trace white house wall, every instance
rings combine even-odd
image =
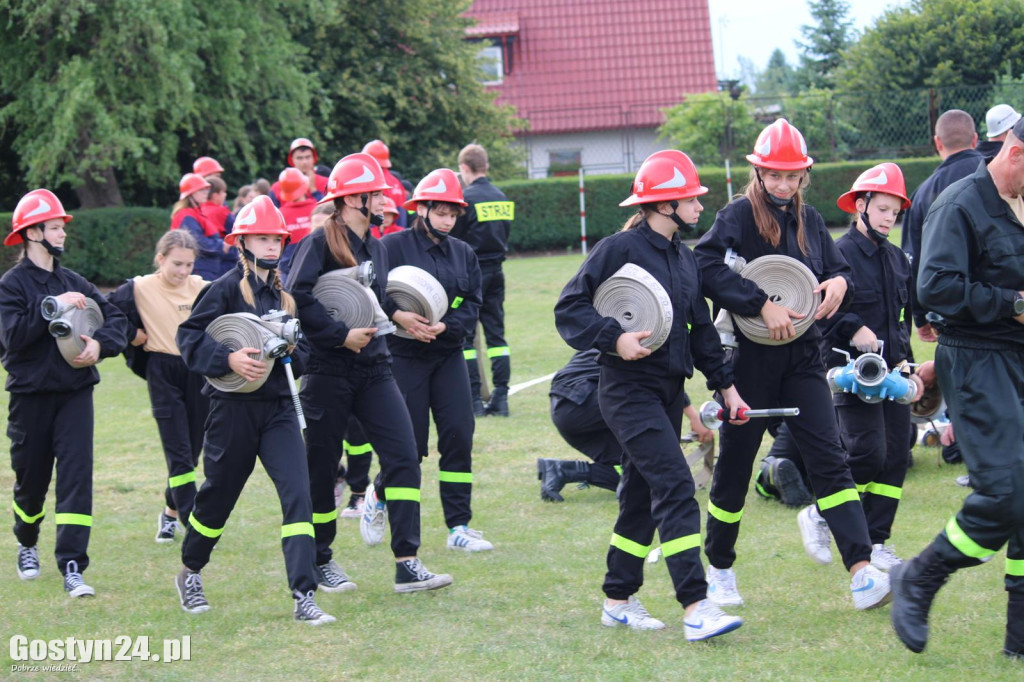
[[[656,128],[602,131],[545,135],[523,135],[521,139],[527,150],[528,173],[530,178],[548,177],[551,152],[581,150],[581,164],[587,174],[633,173],[648,155],[665,147],[664,143],[658,141]]]

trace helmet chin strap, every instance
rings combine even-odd
[[[57,258],[61,257],[64,251],[64,248],[55,246],[48,241],[45,237],[39,240],[35,240],[28,237],[25,233],[22,238],[26,241],[42,245],[44,248],[52,257]]]
[[[383,225],[384,217],[383,213],[379,214],[372,214],[369,212],[368,203],[369,195],[365,193],[361,195],[362,206],[358,209],[363,215],[369,219],[369,223],[374,226],[380,227]]]
[[[755,166],[755,174],[761,187],[770,203],[780,208],[786,208],[793,204],[793,198],[786,199],[782,199],[770,193],[767,189],[760,174],[760,170]]]
[[[675,223],[680,233],[684,235],[690,234],[697,228],[697,223],[687,223],[676,213],[680,203],[676,200],[670,202],[672,210],[668,217]]]
[[[260,268],[268,270],[275,270],[278,266],[281,258],[266,259],[257,257],[244,245],[244,237],[239,241],[241,242],[242,252],[245,258],[255,265],[256,268]],[[282,250],[284,245],[282,243]]]
[[[867,192],[864,196],[865,202],[864,211],[860,212],[859,217],[864,224],[866,228],[868,235],[875,243],[880,245],[888,240],[888,235],[882,233],[876,230],[871,223],[867,211],[869,205],[872,197],[873,192]]]
[[[426,202],[427,212],[423,218],[424,224],[429,234],[440,240],[444,240],[448,237],[448,233],[437,230],[432,224],[429,217],[430,213],[434,205],[434,201]]]

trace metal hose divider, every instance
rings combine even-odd
[[[440,282],[428,272],[416,266],[404,265],[390,270],[386,289],[387,293],[401,310],[415,313],[428,319],[431,326],[440,321],[448,309],[449,301],[444,289]],[[415,338],[398,325],[394,335],[409,339]]]
[[[644,269],[632,263],[627,263],[601,284],[596,290],[593,304],[598,313],[605,317],[612,317],[617,320],[625,332],[652,331],[652,335],[640,341],[640,345],[653,351],[658,349],[668,338],[672,325],[674,314],[670,297],[660,283]]]
[[[742,268],[741,276],[757,284],[769,297],[772,302],[805,315],[802,319],[792,321],[796,332],[794,337],[782,340],[772,340],[768,329],[760,315],[751,318],[733,314],[736,327],[750,340],[763,345],[781,345],[789,343],[798,338],[814,324],[814,314],[821,301],[821,293],[813,293],[819,282],[812,271],[799,260],[784,255],[765,255],[751,261]]]
[[[61,304],[56,297],[50,296],[44,298],[41,304],[41,313],[44,319],[49,320],[48,331],[55,338],[60,354],[69,365],[76,368],[83,367],[73,361],[85,348],[85,342],[81,339],[81,335],[92,337],[104,322],[104,317],[97,303],[90,298],[86,298],[86,307],[81,309],[69,304]]]
[[[225,392],[248,393],[258,390],[266,381],[270,375],[276,358],[283,356],[287,352],[288,342],[264,327],[260,318],[250,313],[234,313],[223,315],[215,319],[207,328],[206,333],[218,342],[226,346],[233,352],[248,347],[261,349],[258,354],[249,354],[250,358],[267,363],[267,370],[260,379],[250,382],[234,372],[215,378],[207,377],[207,381],[215,388]]]
[[[374,327],[378,329],[375,336],[380,336],[394,332],[396,328],[381,308],[372,289],[357,280],[358,267],[341,270],[335,270],[321,275],[312,289],[313,296],[325,307],[332,320],[344,322],[351,329]]]

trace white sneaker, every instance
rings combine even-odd
[[[735,573],[733,569],[719,569],[709,565],[707,573],[707,599],[717,606],[742,606],[744,602],[737,589]]]
[[[889,577],[887,573],[880,571],[871,564],[859,570],[853,577],[851,583],[851,593],[855,608],[861,610],[876,608],[884,605],[890,602],[892,597]]]
[[[634,596],[630,596],[627,603],[609,607],[607,600],[602,607],[601,625],[608,627],[626,626],[633,629],[642,630],[657,630],[666,628],[665,623],[653,617],[649,613]]]
[[[349,499],[348,505],[340,512],[339,516],[342,518],[361,518],[364,510],[364,496],[361,492],[360,494],[352,494]]]
[[[363,513],[360,519],[360,533],[365,543],[371,546],[380,544],[384,538],[387,519],[386,503],[379,501],[372,482],[366,490]]]
[[[832,563],[831,542],[831,535],[827,523],[819,514],[816,505],[812,504],[799,512],[797,519],[804,547],[808,555],[819,564],[827,565]]]
[[[871,565],[880,570],[888,573],[893,566],[903,563],[903,560],[895,554],[893,550],[883,544],[873,544],[870,561]]]
[[[455,549],[470,552],[484,551],[493,549],[493,544],[482,537],[482,532],[472,529],[465,525],[461,525],[451,529],[447,541],[447,545],[448,549]]]
[[[701,641],[727,633],[741,627],[743,622],[740,617],[728,615],[708,599],[701,601],[689,616],[684,616],[684,624],[685,636],[688,641]]]

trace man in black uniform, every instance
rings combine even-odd
[[[892,618],[895,631],[906,646],[917,653],[924,649],[928,635],[928,614],[935,595],[953,571],[989,560],[1008,542],[1004,585],[1009,594],[1004,654],[1024,658],[1024,295],[1024,142],[1024,120],[1017,122],[997,157],[971,175],[953,184],[938,198],[927,219],[917,293],[923,306],[943,316],[935,357],[936,372],[974,488],[961,509],[921,554],[890,572],[894,596]]]
[[[984,156],[974,149],[977,143],[977,135],[973,118],[966,112],[954,109],[945,112],[936,120],[934,143],[942,162],[936,169],[915,191],[911,197],[912,204],[904,216],[902,227],[902,248],[910,260],[912,271],[912,282],[917,282],[924,222],[932,203],[952,183],[973,173]],[[911,300],[913,311],[913,321],[918,330],[918,336],[923,341],[936,342],[936,334],[926,319],[927,310],[922,308],[915,299],[912,287]]]
[[[508,387],[510,376],[510,349],[505,339],[504,316],[505,281],[502,266],[508,247],[509,234],[514,214],[514,203],[486,177],[489,166],[487,151],[479,144],[469,144],[461,150],[458,159],[460,172],[465,185],[464,197],[468,207],[449,234],[470,244],[478,257],[482,278],[482,302],[479,318],[483,327],[492,374],[492,388],[490,400],[486,406],[482,402],[480,390],[481,382],[474,343],[476,328],[469,330],[463,347],[469,373],[475,415],[489,415],[508,416]]]

